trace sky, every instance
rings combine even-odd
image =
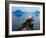
[[[38,7],[16,7],[14,6],[12,7],[13,11],[12,9],[13,12],[17,10],[20,10],[27,13],[31,13],[36,11],[37,9],[39,12],[40,8]]]
[[[14,7],[13,5],[12,10],[12,24],[13,30],[15,30],[15,31],[22,26],[22,23],[26,21],[26,19],[30,16],[34,16],[33,19],[34,20],[33,23],[34,24],[33,27],[34,30],[39,30],[40,28],[40,8],[38,7],[29,7],[31,8],[23,7]],[[23,12],[22,14],[23,15],[19,17],[18,15],[17,17],[15,13],[13,13],[13,12],[17,12],[16,11],[19,10]],[[39,13],[36,12],[39,11]],[[17,13],[19,16],[20,12],[19,14]],[[37,21],[37,22],[36,23],[36,21]]]

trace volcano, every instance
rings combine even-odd
[[[17,10],[12,13],[13,14],[18,17],[22,16],[23,14],[23,12],[19,10]]]

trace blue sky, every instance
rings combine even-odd
[[[12,9],[12,13],[17,10],[19,10],[25,13],[22,14],[26,14],[29,15],[33,16],[37,15],[38,16],[36,12],[37,11],[41,10],[40,9],[39,7],[27,7],[29,8],[25,7],[14,7],[13,5]],[[25,15],[25,16],[26,16],[27,15]]]
[[[20,10],[27,13],[31,13],[37,10],[39,11],[41,9],[38,7],[14,7],[13,5],[12,10],[13,12],[17,10]]]

